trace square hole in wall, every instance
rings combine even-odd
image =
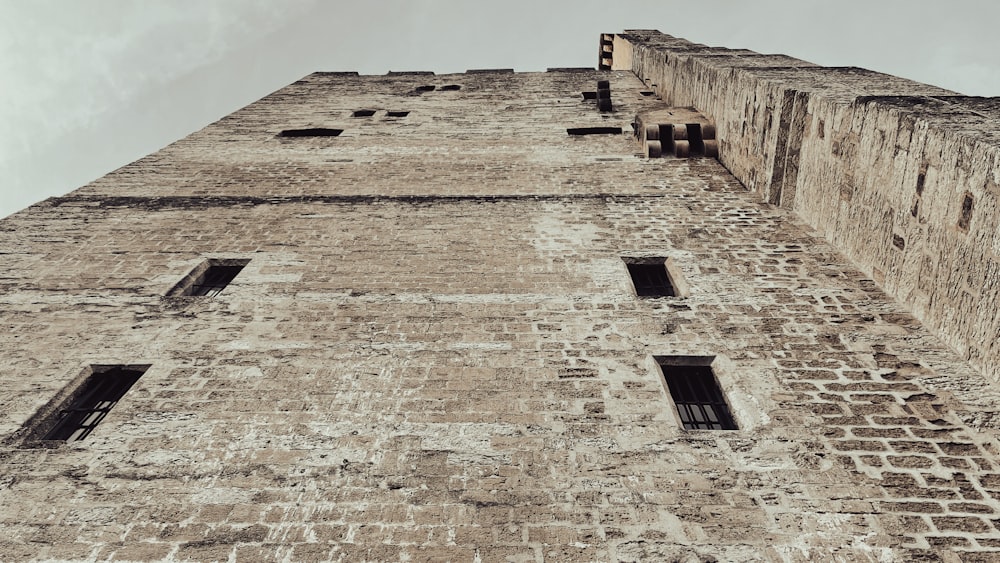
[[[677,414],[684,428],[690,430],[734,430],[738,429],[722,390],[712,368],[713,356],[656,356],[656,361],[659,367],[669,394],[676,408]]]
[[[360,109],[362,110],[357,110],[352,113],[352,117],[358,118],[363,117],[369,117],[373,116],[376,112],[376,110],[368,109]]]
[[[400,118],[408,116],[408,114],[411,112],[407,111],[387,111],[386,115],[387,117]]]

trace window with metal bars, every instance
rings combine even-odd
[[[245,259],[210,259],[198,266],[169,292],[167,296],[201,296],[214,297],[223,291],[241,271],[249,261]]]
[[[147,367],[123,366],[112,366],[98,371],[93,371],[87,378],[69,397],[47,422],[52,425],[41,440],[59,440],[69,442],[82,440],[86,438],[144,373]]]
[[[668,274],[662,258],[653,263],[626,263],[627,267],[637,295],[641,297],[676,296],[677,294]]]
[[[212,297],[218,295],[236,276],[242,270],[243,266],[210,266],[207,271],[192,284],[189,295],[194,296],[205,296]]]
[[[711,367],[711,358],[688,358],[661,357],[656,359],[660,367],[668,389],[684,428],[690,430],[700,429],[709,430],[734,430],[738,429]]]

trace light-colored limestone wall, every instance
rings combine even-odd
[[[946,343],[993,380],[1000,378],[1000,314],[1000,277],[997,200],[1000,182],[1000,103],[995,99],[967,98],[942,89],[858,68],[826,68],[786,57],[698,45],[653,31],[636,30],[615,36],[615,68],[632,70],[672,105],[692,105],[716,121],[721,161],[740,181],[763,200],[793,210],[934,331]],[[967,195],[972,204],[968,220],[962,218]]]
[[[960,555],[971,561],[997,557],[1000,481],[995,434],[997,392],[828,244],[782,208],[762,203],[716,161],[638,158],[628,125],[635,114],[663,106],[630,71],[375,77],[315,74],[92,184],[4,219],[0,231],[0,559],[254,561],[713,561],[907,560]],[[18,440],[20,430],[35,412],[90,364],[151,364],[147,372],[87,441],[38,447]],[[717,375],[741,427],[736,432],[683,431],[664,389],[653,355],[714,355]],[[687,298],[636,299],[622,256],[670,256],[690,287]],[[251,260],[231,286],[213,300],[163,296],[198,263],[211,257]],[[615,112],[603,115],[580,94],[610,79]],[[289,139],[274,136],[290,127],[342,127],[340,137]],[[621,126],[624,134],[571,137],[566,127]],[[378,110],[371,118],[350,117],[363,107]],[[405,118],[388,118],[384,110],[411,111]]]

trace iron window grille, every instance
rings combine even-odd
[[[225,289],[250,261],[246,259],[209,259],[197,267],[166,294],[170,296],[200,296],[215,297]]]
[[[138,369],[119,366],[100,373],[92,373],[56,413],[53,427],[45,434],[42,440],[59,440],[69,442],[82,440],[86,438],[144,373],[145,368]]]
[[[737,427],[710,365],[683,365],[663,359],[658,359],[668,389],[684,428],[690,430],[737,430]]]
[[[205,273],[192,284],[189,295],[194,296],[204,296],[213,297],[219,294],[223,289],[229,285],[236,276],[242,270],[243,266],[220,266],[216,265],[208,268]]]
[[[640,263],[626,263],[627,267],[638,297],[677,296],[676,291],[667,273],[665,265],[661,262],[652,264]]]

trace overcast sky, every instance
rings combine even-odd
[[[971,95],[1000,96],[1000,2],[993,0],[836,0],[702,0],[509,0],[503,1],[451,0],[0,0],[0,214],[0,218],[39,200],[67,192],[159,148],[315,70],[348,70],[377,75],[392,70],[431,70],[441,73],[477,68],[514,68],[519,71],[536,71],[555,66],[595,66],[599,33],[646,27],[702,43],[789,55],[829,66],[860,66],[937,85]]]

